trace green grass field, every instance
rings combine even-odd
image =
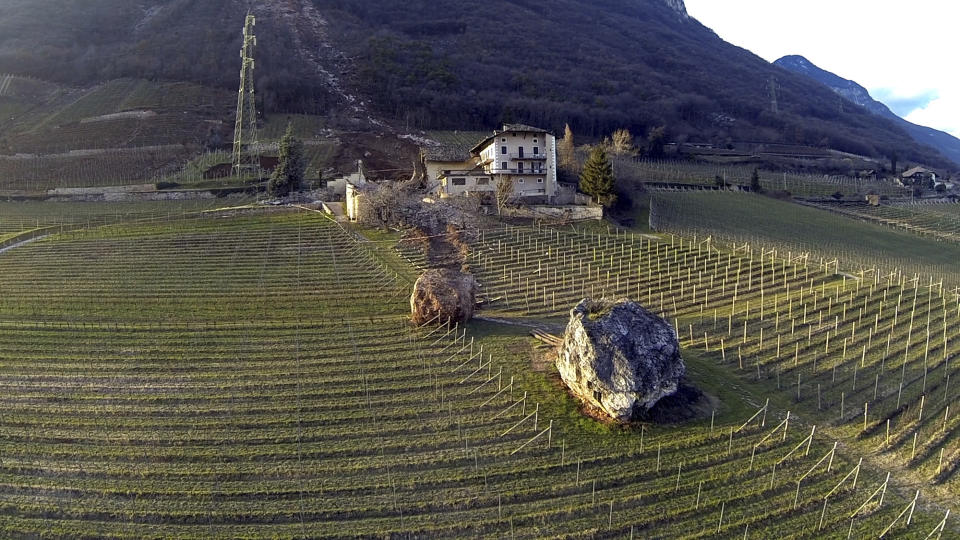
[[[415,328],[406,323],[410,270],[391,247],[397,235],[368,231],[362,238],[313,212],[233,210],[190,217],[71,230],[0,254],[0,535],[8,537],[499,537],[758,537],[813,538],[878,535],[909,504],[916,484],[923,492],[910,526],[894,525],[896,537],[922,538],[937,526],[956,491],[957,416],[949,412],[945,437],[935,434],[942,416],[939,348],[959,342],[932,340],[930,397],[923,422],[913,421],[919,381],[915,355],[907,355],[909,412],[893,416],[897,444],[868,452],[878,434],[859,438],[855,407],[838,414],[837,392],[851,381],[849,360],[831,384],[827,368],[810,368],[824,339],[838,343],[854,317],[804,347],[800,371],[784,371],[782,390],[777,366],[793,360],[770,357],[775,326],[791,346],[781,318],[772,319],[792,297],[790,312],[840,314],[855,305],[886,306],[881,326],[905,333],[908,286],[862,287],[800,267],[699,249],[692,244],[613,234],[495,227],[482,233],[471,260],[490,300],[486,314],[523,322],[561,321],[569,303],[587,292],[634,295],[677,322],[692,379],[715,398],[714,414],[680,425],[609,426],[584,417],[561,387],[545,353],[521,326],[479,321],[462,328]],[[749,339],[737,339],[711,318],[713,310],[749,325]],[[901,366],[892,360],[874,415],[894,409],[889,389]],[[901,454],[912,433],[920,434],[920,452],[903,467],[883,462]],[[957,316],[933,311],[932,328],[957,328]],[[924,296],[910,310],[918,315],[948,300]],[[947,473],[930,470],[937,448],[947,449]],[[802,375],[802,399],[795,403],[786,379]],[[826,388],[822,413],[809,394],[817,381]],[[707,346],[687,337],[686,326],[708,333]],[[871,496],[893,474],[882,505]],[[848,399],[859,400],[870,391],[862,381]],[[860,381],[877,370],[873,353]],[[767,346],[755,344],[761,328],[767,331]],[[746,360],[742,369],[733,355],[739,349]],[[575,254],[587,269],[565,260]],[[904,310],[893,323],[894,304]]]

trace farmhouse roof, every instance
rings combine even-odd
[[[930,174],[932,171],[921,166],[917,166],[903,173],[901,177],[908,178],[912,177],[918,174]]]
[[[425,159],[429,161],[442,162],[461,162],[470,159],[471,155],[470,149],[465,147],[451,144],[445,144],[434,146],[425,146],[422,150]]]
[[[526,133],[550,133],[549,131],[539,128],[522,124],[504,124],[502,129],[496,131],[491,135],[481,141],[471,149],[471,153],[478,154],[491,141],[505,133],[515,133],[519,132]]]

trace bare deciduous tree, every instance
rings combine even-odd
[[[634,150],[633,137],[629,130],[625,129],[617,129],[612,135],[611,151],[616,155],[620,156],[631,153]]]
[[[577,165],[576,162],[574,135],[568,123],[565,127],[565,133],[563,139],[558,143],[559,164],[562,169],[571,172],[575,171]]]
[[[514,198],[514,184],[512,178],[503,175],[499,180],[496,186],[495,197],[498,211],[498,215],[502,215],[503,208]]]
[[[415,212],[414,208],[419,204],[415,182],[401,183],[384,183],[370,186],[363,190],[359,214],[359,221],[365,225],[375,227],[394,226],[404,221],[404,217]]]

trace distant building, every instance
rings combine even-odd
[[[901,176],[905,182],[903,183],[922,184],[936,183],[937,178],[936,173],[930,170],[920,166],[918,166],[904,172]]]
[[[514,196],[530,201],[540,199],[550,203],[558,193],[556,137],[547,131],[539,128],[517,124],[507,124],[468,150],[460,148],[426,148],[423,152],[427,178],[432,191],[442,198],[477,193],[495,193],[501,182],[511,182]]]

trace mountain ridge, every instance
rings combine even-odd
[[[912,123],[896,114],[885,104],[873,98],[867,89],[855,82],[823,69],[801,55],[787,55],[775,61],[774,64],[790,71],[801,74],[823,84],[847,100],[864,108],[874,115],[889,119],[904,129],[916,142],[934,147],[955,164],[960,164],[960,139],[940,130]]]
[[[0,0],[0,72],[28,75],[81,87],[119,78],[188,82],[235,91],[239,66],[240,31],[247,9],[258,17],[257,94],[265,112],[321,114],[342,126],[365,130],[383,120],[405,129],[491,129],[505,122],[524,122],[560,132],[568,122],[581,137],[600,138],[623,126],[640,135],[664,125],[670,139],[724,145],[740,141],[783,143],[827,148],[880,159],[896,151],[905,159],[943,167],[952,166],[940,153],[912,141],[902,128],[857,109],[838,111],[831,91],[726,42],[687,13],[683,0],[557,0],[548,7],[533,0],[491,0],[480,7],[449,0],[230,0],[198,3],[187,0],[88,0],[81,6],[49,0]],[[777,103],[771,106],[770,83],[775,83]]]

